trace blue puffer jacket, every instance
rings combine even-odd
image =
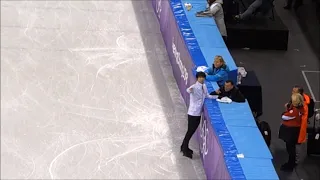
[[[208,75],[206,76],[206,80],[211,81],[217,82],[219,86],[223,86],[225,82],[226,81],[228,80],[228,76],[229,68],[225,65],[219,68],[209,68],[205,71]]]

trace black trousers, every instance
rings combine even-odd
[[[189,146],[189,142],[191,138],[197,129],[200,123],[201,117],[202,116],[194,116],[188,115],[188,129],[182,144],[183,149],[187,150]]]
[[[298,8],[299,7],[303,4],[302,0],[294,0],[296,1],[292,0],[287,0],[287,6],[290,6],[291,7],[294,1],[294,8]]]
[[[289,156],[288,163],[291,166],[295,166],[296,160],[296,155],[297,157],[296,150],[296,143],[292,142],[294,143],[290,142],[286,142],[286,149]]]

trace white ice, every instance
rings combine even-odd
[[[154,14],[149,0],[139,1],[111,0],[107,1],[63,1],[59,2],[49,1],[1,1],[1,178],[32,179],[189,179],[205,179],[199,155],[197,142],[193,141],[191,146],[196,152],[193,160],[183,157],[178,150],[186,130],[186,109],[174,79],[156,18]]]

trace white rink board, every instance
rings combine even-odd
[[[47,1],[18,1],[10,2],[1,0],[1,178],[8,179],[123,179],[205,179],[196,141],[191,142],[191,148],[195,150],[194,161],[180,155],[179,148],[187,127],[186,108],[175,82],[156,19],[149,1],[131,1],[78,1],[61,2]],[[138,12],[134,10],[133,3],[141,8]]]

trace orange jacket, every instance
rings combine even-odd
[[[308,114],[308,106],[310,103],[310,97],[308,95],[304,94],[303,93],[304,101],[304,108],[303,106],[304,112],[301,119],[301,125],[300,132],[298,140],[298,143],[302,143],[306,142],[307,130]]]

